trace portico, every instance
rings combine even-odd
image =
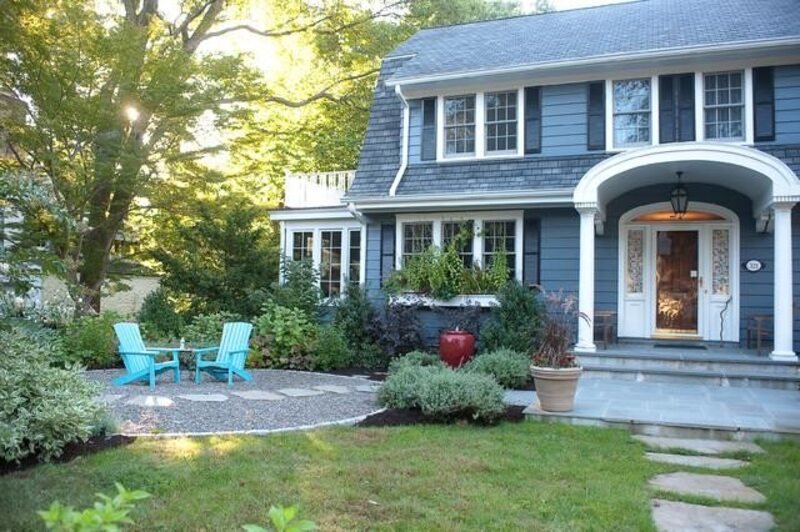
[[[618,293],[615,301],[621,336],[637,338],[673,337],[738,343],[741,305],[752,305],[750,291],[743,296],[739,286],[754,279],[739,280],[743,248],[738,229],[744,228],[761,243],[772,233],[771,254],[764,258],[773,274],[771,312],[774,318],[774,348],[769,357],[774,360],[797,361],[793,346],[792,208],[800,199],[800,179],[782,161],[756,149],[736,145],[689,142],[629,150],[602,161],[587,172],[574,190],[573,202],[580,215],[579,311],[588,319],[579,320],[577,351],[587,353],[594,351],[593,328],[596,301],[597,247],[607,230],[617,236]],[[667,187],[674,185],[676,172],[683,172],[689,193],[689,214],[679,218],[672,215]],[[625,198],[631,208],[609,217],[609,204],[619,210],[619,198]],[[738,215],[725,205],[740,197]],[[651,198],[655,190],[667,190],[658,202]]]

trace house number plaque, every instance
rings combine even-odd
[[[752,259],[744,262],[744,268],[749,272],[758,272],[764,268],[764,263],[761,261],[756,259]]]

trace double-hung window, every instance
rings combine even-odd
[[[442,244],[443,248],[454,245],[465,267],[470,268],[473,264],[473,250],[474,228],[474,222],[471,220],[467,221],[448,221],[442,222]]]
[[[346,291],[346,283],[357,284],[362,281],[362,228],[354,223],[341,224],[333,222],[325,222],[316,228],[297,227],[291,222],[282,222],[286,230],[286,248],[282,250],[286,259],[294,261],[309,260],[319,273],[318,285],[325,298],[336,298]],[[285,281],[281,272],[281,282]]]
[[[470,156],[475,154],[476,110],[476,99],[475,95],[444,97],[444,157]]]
[[[321,231],[321,247],[320,276],[320,287],[322,292],[325,297],[333,297],[338,296],[341,292],[342,256],[342,231],[338,230],[334,231]]]
[[[312,258],[313,250],[313,231],[297,231],[293,233],[292,246],[292,260],[298,261]]]
[[[510,91],[506,92],[485,93],[485,138],[486,146],[485,150],[487,154],[504,154],[517,152],[517,133],[518,129],[517,122],[517,91]]]
[[[350,284],[360,284],[361,245],[361,229],[355,229],[353,230],[349,230],[349,257],[348,280]]]
[[[613,81],[613,106],[614,148],[644,145],[651,143],[651,79],[642,79]]]
[[[483,263],[485,268],[489,268],[499,255],[504,255],[506,260],[510,278],[515,278],[516,272],[516,222],[513,220],[503,220],[499,221],[484,221],[482,235],[483,243]]]
[[[433,222],[416,222],[414,223],[404,223],[402,227],[402,256],[403,264],[405,264],[413,257],[422,253],[433,244]]]
[[[735,140],[744,139],[744,98],[743,75],[741,71],[731,72],[704,74],[704,108],[705,116],[704,121],[705,139]]]

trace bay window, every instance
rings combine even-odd
[[[476,101],[476,95],[444,97],[444,140],[445,156],[469,156],[475,154]]]
[[[364,236],[361,226],[352,222],[346,223],[330,221],[320,221],[314,228],[302,227],[299,222],[282,222],[282,232],[286,238],[282,240],[282,252],[286,260],[310,260],[319,273],[318,285],[325,298],[335,298],[346,292],[346,282],[358,284],[363,280],[362,236]]]
[[[644,145],[651,143],[651,82],[649,78],[641,79],[613,81],[613,131],[614,147],[622,147]]]
[[[704,133],[706,139],[735,140],[740,140],[744,138],[744,90],[743,75],[742,71],[704,74]]]
[[[517,91],[509,91],[506,92],[485,93],[485,137],[486,145],[485,150],[487,154],[517,153],[517,133],[518,129],[517,120]]]

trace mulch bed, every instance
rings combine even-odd
[[[133,437],[118,435],[112,436],[99,436],[93,437],[85,442],[76,442],[66,445],[63,453],[60,457],[52,459],[52,463],[61,463],[68,462],[79,457],[93,454],[108,449],[131,444],[136,439]],[[11,473],[26,470],[34,467],[40,464],[36,457],[30,456],[17,463],[0,460],[0,476]]]
[[[425,417],[419,409],[390,409],[367,417],[356,425],[359,427],[384,427],[435,424],[468,423],[468,420],[460,419],[455,419],[447,421],[435,420]],[[525,417],[523,411],[525,407],[521,406],[508,406],[504,415],[499,421],[516,422],[524,421]]]

